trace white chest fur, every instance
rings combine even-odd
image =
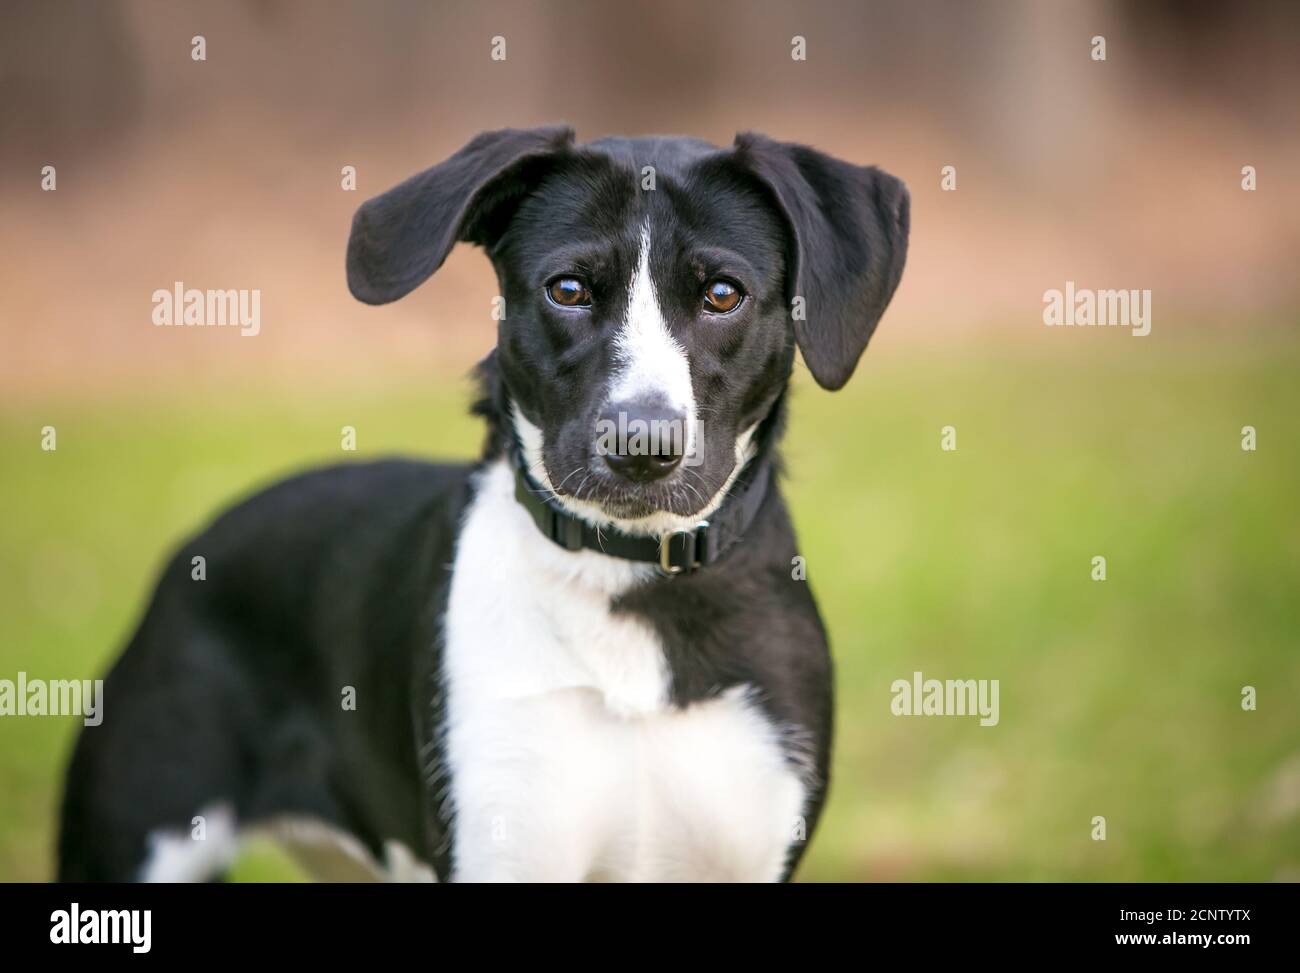
[[[771,880],[780,876],[790,842],[799,834],[805,787],[780,752],[779,732],[740,688],[683,710],[668,707],[668,668],[656,633],[634,618],[609,613],[610,600],[654,569],[588,552],[568,553],[546,541],[513,496],[514,478],[503,461],[484,470],[460,535],[447,615],[443,673],[448,681],[446,755],[452,770],[451,799],[455,816],[454,879],[478,880]]]

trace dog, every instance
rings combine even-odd
[[[498,343],[478,368],[487,445],[473,466],[390,460],[313,470],[268,488],[225,513],[173,557],[129,646],[106,677],[104,724],[82,731],[68,770],[57,858],[61,880],[193,881],[222,878],[242,838],[261,831],[283,839],[316,877],[482,881],[770,881],[790,879],[815,828],[827,794],[832,734],[832,666],[825,632],[808,585],[794,568],[799,549],[778,481],[778,448],[797,349],[819,385],[833,391],[847,383],[902,275],[909,233],[909,192],[897,177],[749,132],[724,149],[693,138],[608,138],[579,145],[567,126],[482,133],[450,158],[363,204],[354,217],[345,260],[350,293],[371,306],[398,300],[434,274],[458,240],[483,246],[500,280]],[[651,426],[674,434],[597,436]]]

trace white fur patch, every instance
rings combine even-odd
[[[696,415],[688,352],[669,332],[650,272],[651,241],[648,223],[641,233],[639,259],[627,286],[627,308],[622,326],[614,338],[616,369],[609,393],[609,402],[616,403],[660,398],[670,407],[686,416],[689,431]]]
[[[805,785],[783,756],[779,732],[739,689],[680,711],[668,705],[668,667],[656,633],[636,618],[610,613],[610,598],[647,578],[654,568],[587,551],[567,552],[543,537],[514,495],[514,476],[503,460],[483,470],[459,539],[446,622],[443,676],[447,680],[446,753],[452,770],[450,796],[455,817],[455,878],[462,880],[772,880],[779,876],[804,803]]]
[[[147,840],[148,854],[139,874],[139,881],[155,883],[190,883],[206,881],[217,875],[233,862],[238,852],[239,842],[234,812],[228,805],[221,804],[202,809],[197,815],[203,819],[203,838],[197,838],[190,832],[180,830],[150,833]]]

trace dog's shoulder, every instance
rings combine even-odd
[[[443,502],[450,502],[465,489],[472,469],[469,464],[441,464],[395,458],[369,462],[340,464],[304,470],[253,493],[221,513],[200,536],[208,541],[237,540],[250,533],[283,537],[296,533],[317,534],[338,529],[365,529],[374,522],[395,520],[416,509]]]

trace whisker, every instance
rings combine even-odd
[[[683,487],[691,490],[695,495],[700,505],[701,510],[702,508],[707,505],[703,496],[697,488],[690,484],[688,480],[684,479],[681,482]]]
[[[566,482],[576,473],[583,469],[583,465],[579,465],[561,480],[560,483],[555,486],[554,490],[558,494]]]
[[[686,473],[695,477],[699,483],[701,487],[708,487],[704,481],[702,475],[690,467],[684,468]],[[708,505],[708,500],[705,499],[698,489],[695,494],[700,498],[701,509]],[[725,499],[725,493],[722,499]]]

